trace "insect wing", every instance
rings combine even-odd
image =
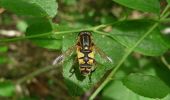
[[[54,59],[54,62],[53,60],[52,65],[56,65],[62,63],[63,63],[64,59],[64,55],[62,54],[60,55]]]
[[[66,57],[70,57],[73,53],[75,49],[75,46],[73,46],[68,49],[63,53],[54,59],[53,63],[51,64],[54,65],[62,64],[63,62],[66,58]]]
[[[100,55],[100,58],[102,59],[99,59],[101,63],[103,62],[104,63],[108,63],[113,64],[113,61],[111,57],[107,56],[107,55],[104,51],[99,48],[95,46],[95,52]]]

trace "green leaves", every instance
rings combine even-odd
[[[54,17],[57,13],[57,6],[58,8],[56,1],[54,0],[14,0],[16,1],[10,0],[1,0],[0,2],[0,6],[4,7],[4,8],[9,10],[19,15],[31,16],[40,17],[45,17],[43,16],[49,17],[47,16],[51,17]]]
[[[136,93],[140,94],[140,95],[152,98],[161,98],[165,97],[169,92],[170,94],[170,88],[163,82],[158,78],[153,76],[148,75],[136,74],[132,74],[130,75],[126,78],[125,78],[123,82],[126,87],[127,87]]]
[[[12,82],[8,81],[3,81],[5,82],[0,82],[0,96],[6,97],[10,97],[10,96],[14,95],[15,87],[15,86]]]
[[[145,20],[132,20],[128,21],[125,21],[120,23],[113,26],[113,29],[111,33],[110,33],[114,39],[115,39],[121,44],[128,48],[131,48],[140,38],[146,31],[147,30],[153,25],[153,21]],[[161,55],[165,52],[166,52],[168,48],[165,42],[165,38],[162,37],[159,29],[157,27],[156,29],[152,31],[150,35],[143,40],[135,49],[135,51],[141,53],[145,55],[152,56],[157,56]]]
[[[156,13],[154,14],[159,14],[160,12],[160,8],[159,1],[157,0],[112,0],[120,4],[129,8],[130,8],[142,11]]]

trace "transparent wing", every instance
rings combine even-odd
[[[52,65],[55,65],[62,64],[65,58],[71,56],[75,49],[75,46],[73,46],[67,49],[67,50],[57,57],[56,57],[52,63]]]
[[[113,63],[113,61],[111,57],[107,56],[107,54],[104,54],[106,53],[99,48],[95,46],[95,52],[97,52],[102,58],[111,63]]]
[[[64,59],[64,55],[62,54],[60,55],[54,59],[54,62],[53,60],[52,65],[54,65],[58,64],[63,63]]]

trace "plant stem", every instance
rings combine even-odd
[[[163,11],[160,16],[160,18],[162,18],[168,10],[170,6],[168,4]]]
[[[97,90],[91,95],[90,100],[93,100],[97,95],[106,85],[111,79],[112,81],[112,78],[115,73],[120,67],[126,59],[137,46],[141,43],[143,39],[149,35],[149,33],[151,33],[158,25],[158,23],[155,23],[142,37],[138,40],[134,46],[129,49],[128,50],[127,52],[123,57],[118,64],[111,72],[100,86],[101,87],[97,88]]]
[[[15,38],[7,39],[1,39],[0,42],[9,42],[21,40],[35,38],[45,36],[52,35],[63,34],[76,32],[85,31],[92,31],[94,27],[90,28],[84,29],[78,29],[66,31],[52,32],[46,33],[35,35],[28,36]]]
[[[23,40],[27,39],[40,37],[52,34],[50,33],[43,33],[45,34],[32,35],[30,36],[20,37],[8,39],[1,39],[0,42],[10,42],[14,41]]]

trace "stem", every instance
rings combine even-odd
[[[52,35],[63,34],[76,32],[85,31],[83,30],[89,31],[93,30],[94,27],[90,28],[84,29],[78,29],[66,31],[54,32],[50,33],[52,32],[48,33],[46,33],[35,35],[28,36],[15,38],[7,39],[1,39],[0,42],[9,42],[21,40],[35,38],[45,36]]]
[[[100,86],[101,87],[97,88],[97,90],[91,95],[90,100],[93,100],[97,95],[106,85],[112,78],[113,76],[123,63],[126,59],[137,46],[141,43],[143,39],[149,35],[149,33],[151,33],[158,25],[158,23],[155,23],[144,35],[140,38],[134,46],[129,49],[128,50],[127,52],[123,57],[118,64],[111,72]]]
[[[93,32],[94,31],[98,30],[107,26],[108,25],[101,24],[103,25],[99,25],[93,28]]]
[[[163,11],[160,16],[160,18],[162,18],[168,10],[170,6],[168,4]]]
[[[160,22],[162,20],[164,20],[169,16],[170,12],[168,12],[164,15],[163,15],[161,19],[160,18]]]
[[[50,35],[52,33],[43,33],[45,34],[32,35],[30,36],[20,37],[8,39],[1,39],[0,42],[9,42],[21,40],[27,39],[40,37],[43,36]]]

